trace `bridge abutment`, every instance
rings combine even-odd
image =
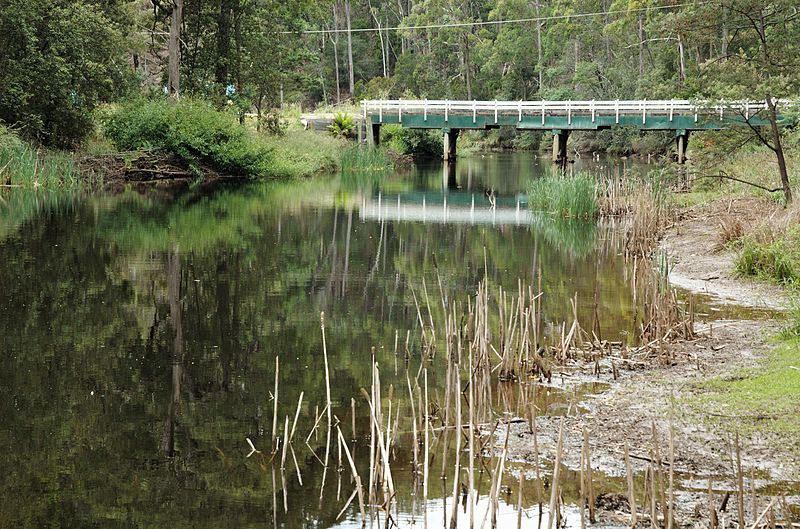
[[[443,129],[443,160],[448,161],[455,160],[457,155],[457,139],[461,129]]]
[[[563,164],[567,162],[567,143],[569,132],[568,130],[557,130],[553,130],[553,141],[552,162]]]

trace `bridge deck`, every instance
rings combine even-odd
[[[669,130],[684,131],[720,129],[732,125],[767,125],[765,111],[767,107],[766,102],[735,102],[707,103],[684,100],[623,101],[481,101],[418,100],[371,100],[362,102],[364,120],[373,124],[398,124],[410,128],[453,129],[484,129],[506,126],[532,130],[595,130],[627,125],[646,130]]]

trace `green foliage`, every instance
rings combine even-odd
[[[25,187],[76,187],[79,183],[79,175],[71,156],[61,152],[44,149],[36,149],[22,140],[14,133],[0,125],[0,184],[6,184]]]
[[[293,178],[303,178],[336,171],[346,142],[328,134],[305,130],[291,130],[284,137],[262,135],[259,140],[273,153],[270,173],[275,176]]]
[[[436,131],[424,129],[414,129],[404,128],[399,125],[387,125],[382,127],[381,138],[383,144],[387,145],[393,150],[401,154],[406,154],[422,156],[441,156],[443,145],[443,139],[440,131]]]
[[[762,242],[752,235],[745,237],[742,241],[742,249],[736,261],[736,269],[739,274],[753,276],[787,286],[800,286],[800,228],[794,227],[789,230],[782,236],[766,242]]]
[[[391,158],[388,154],[385,148],[367,148],[356,145],[351,145],[343,152],[341,160],[341,167],[343,174],[366,172],[384,172],[393,168],[394,164]]]
[[[563,175],[554,170],[547,175],[534,179],[529,186],[529,204],[532,210],[545,212],[566,218],[595,218],[599,211],[597,199],[597,187],[595,179],[587,173],[578,173],[574,175]]]
[[[5,0],[0,8],[0,121],[17,127],[25,137],[53,147],[75,147],[92,130],[92,110],[101,102],[110,100],[124,91],[133,80],[133,71],[124,61],[124,33],[131,25],[116,23],[126,19],[124,6],[118,2],[99,3],[87,1],[55,2],[47,0]]]
[[[338,111],[335,115],[329,128],[329,130],[333,136],[344,138],[351,137],[355,128],[355,122],[352,116]]]
[[[188,99],[177,102],[160,99],[147,100],[137,99],[119,106],[104,122],[104,131],[117,147],[124,150],[154,149],[172,152],[193,164],[206,164],[219,171],[233,175],[253,177],[265,177],[272,176],[273,157],[272,150],[261,138],[240,125],[233,116],[216,110],[206,103]]]
[[[791,434],[795,436],[800,435],[800,420],[797,411],[800,407],[800,394],[797,390],[800,385],[800,370],[796,370],[800,359],[800,337],[787,337],[773,350],[769,352],[766,362],[756,369],[743,370],[735,376],[714,379],[703,385],[701,396],[696,399],[697,406],[707,411],[711,407],[726,417],[741,417],[732,423],[727,418],[723,426],[735,428],[741,432],[750,432],[757,431],[761,435],[771,431]]]
[[[262,131],[275,136],[284,136],[288,129],[288,124],[279,112],[269,112],[261,116],[260,121],[260,128]]]

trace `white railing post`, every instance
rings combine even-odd
[[[448,120],[449,101],[450,100],[446,100],[445,103],[445,115],[444,113],[445,118],[445,122],[449,121]]]
[[[473,124],[476,123],[477,105],[477,104],[476,100],[473,100]]]
[[[383,101],[381,101],[378,103],[379,115],[379,120],[382,124],[383,119],[383,115],[382,117],[383,111]]]
[[[427,117],[428,103],[427,99],[425,99],[423,107],[424,111],[424,121],[427,122]]]
[[[546,116],[545,111],[545,105],[543,99],[541,102],[540,100],[541,110],[541,122],[543,126],[545,123]]]
[[[616,99],[615,102],[615,123],[618,124],[619,124],[619,99]]]
[[[671,123],[673,121],[674,109],[674,100],[670,100],[669,111],[669,119]]]
[[[569,99],[567,104],[568,124],[569,125],[571,125],[572,109],[572,103],[571,99]]]
[[[401,123],[402,123],[402,100],[398,100],[398,122]]]
[[[647,102],[646,98],[641,104],[642,112],[642,124],[646,124],[646,110]]]
[[[522,101],[520,100],[518,104],[518,121],[521,122],[522,120]]]
[[[494,116],[494,121],[496,125],[498,122],[498,102],[496,98],[494,102],[495,103]]]
[[[590,104],[591,112],[591,120],[593,124],[595,121],[595,101],[593,98]]]
[[[695,105],[694,108],[694,122],[697,123],[698,121],[698,106]]]

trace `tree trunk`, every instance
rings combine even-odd
[[[679,32],[677,37],[678,41],[679,61],[679,87],[682,87],[686,79],[685,64],[685,55],[683,41],[680,33]]]
[[[781,182],[785,199],[787,204],[791,203],[793,199],[784,152],[782,146],[780,134],[777,121],[777,110],[775,102],[770,94],[767,94],[767,101],[769,112],[769,118],[773,141],[774,144],[773,149],[776,155],[778,163]]]
[[[345,11],[347,32],[348,50],[349,81],[350,98],[353,98],[354,88],[354,69],[353,62],[352,39],[351,19],[350,0],[345,0]]]
[[[722,12],[722,27],[721,50],[721,54],[723,58],[726,58],[728,53],[728,41],[729,35],[727,21],[727,8],[723,7]]]
[[[234,0],[222,0],[220,4],[220,10],[217,19],[217,32],[216,55],[215,78],[216,82],[224,88],[228,84],[230,59],[231,23]]]
[[[540,7],[539,0],[536,0],[535,7],[537,36],[536,42],[537,46],[537,59],[538,81],[538,91],[541,98],[541,93],[543,85],[543,58],[542,39],[541,28],[542,24],[540,18]]]
[[[180,76],[179,76],[181,52],[180,42],[183,11],[183,0],[173,0],[173,8],[171,18],[168,46],[168,92],[171,97],[177,99],[180,94]]]
[[[337,106],[340,102],[341,87],[340,80],[338,47],[339,43],[339,11],[340,3],[338,0],[334,5],[333,9],[334,19],[334,24],[335,28],[333,45],[334,47],[334,62],[335,70],[336,92],[336,100]]]
[[[644,16],[640,15],[638,21],[638,29],[639,47],[638,64],[638,68],[640,79],[643,75],[644,69],[643,63],[644,57],[644,38],[643,17]]]
[[[463,40],[464,44],[464,64],[465,80],[467,95],[467,100],[472,100],[471,73],[470,52],[469,37],[466,33]]]
[[[787,204],[791,203],[793,199],[786,162],[782,146],[780,132],[778,126],[777,106],[771,92],[767,91],[766,100],[768,106],[770,126],[774,145],[773,148],[778,162],[780,177],[785,199]],[[770,71],[770,59],[767,41],[767,34],[763,11],[762,10],[760,18],[761,49],[762,53],[763,68],[767,78],[771,78]]]

